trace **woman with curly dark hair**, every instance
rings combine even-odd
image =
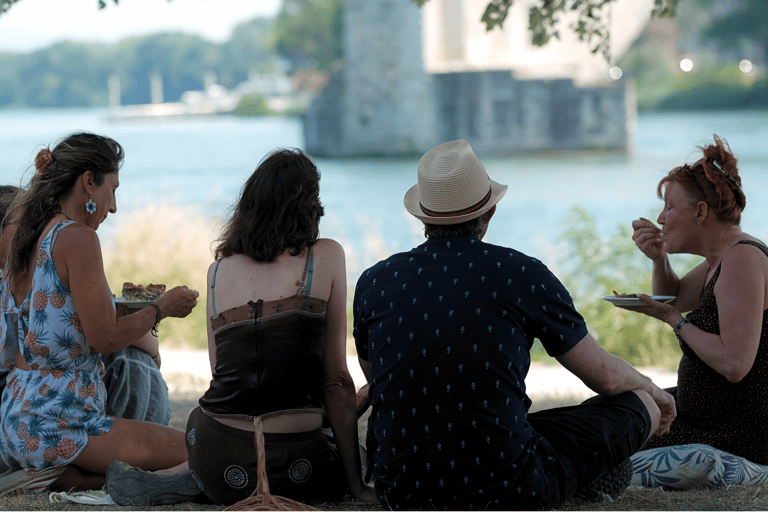
[[[215,250],[215,260],[208,272],[207,316],[209,353],[212,375],[210,386],[189,417],[186,436],[189,466],[205,495],[216,504],[230,505],[238,501],[250,511],[262,499],[265,506],[281,506],[269,500],[269,491],[299,501],[334,501],[349,493],[355,498],[376,502],[375,494],[362,480],[354,386],[346,364],[346,292],[345,259],[342,247],[332,239],[318,239],[320,219],[324,212],[319,197],[319,174],[313,162],[299,150],[277,150],[266,157],[246,182]],[[328,418],[337,444],[330,444],[322,429],[324,411]],[[121,486],[119,476],[110,484],[111,494]],[[294,510],[299,504],[291,501],[287,507]]]
[[[634,221],[633,239],[642,252],[653,261],[653,294],[677,296],[671,304],[660,303],[645,295],[639,295],[646,307],[629,308],[664,321],[673,328],[683,352],[678,371],[678,386],[671,391],[676,399],[678,414],[668,433],[650,440],[644,449],[693,443],[706,444],[759,464],[768,464],[768,307],[768,248],[763,242],[743,232],[740,227],[741,213],[746,203],[736,159],[727,145],[715,134],[714,143],[701,148],[703,156],[693,164],[676,167],[660,181],[657,191],[666,204],[658,219],[661,229],[645,218]],[[705,260],[681,278],[672,268],[667,254],[685,253],[703,256]]]

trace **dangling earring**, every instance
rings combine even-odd
[[[89,214],[91,214],[95,213],[96,209],[96,203],[94,203],[90,197],[86,204],[86,210],[87,210]]]

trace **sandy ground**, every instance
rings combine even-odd
[[[161,370],[167,382],[171,394],[191,394],[205,392],[211,377],[208,355],[205,351],[163,349],[162,354],[162,365]],[[586,398],[594,394],[575,376],[559,365],[547,365],[540,363],[532,363],[526,382],[527,392],[532,399],[545,396],[555,398]],[[659,387],[666,388],[676,385],[676,373],[652,368],[644,368],[639,370],[651,378]],[[366,382],[356,357],[348,356],[348,368],[358,389]]]

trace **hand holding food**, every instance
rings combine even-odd
[[[632,226],[634,230],[632,238],[638,247],[646,256],[652,260],[661,260],[666,254],[661,236],[661,229],[647,219],[641,218],[632,222]]]
[[[191,289],[186,286],[178,286],[163,294],[155,303],[160,309],[162,318],[171,317],[183,318],[187,316],[196,305],[200,293],[195,290]]]

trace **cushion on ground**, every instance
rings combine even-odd
[[[755,485],[768,483],[768,466],[763,466],[703,444],[688,444],[641,451],[632,456],[633,472],[631,484],[646,487],[668,487],[678,489],[689,489],[697,487],[715,488],[736,485]]]

